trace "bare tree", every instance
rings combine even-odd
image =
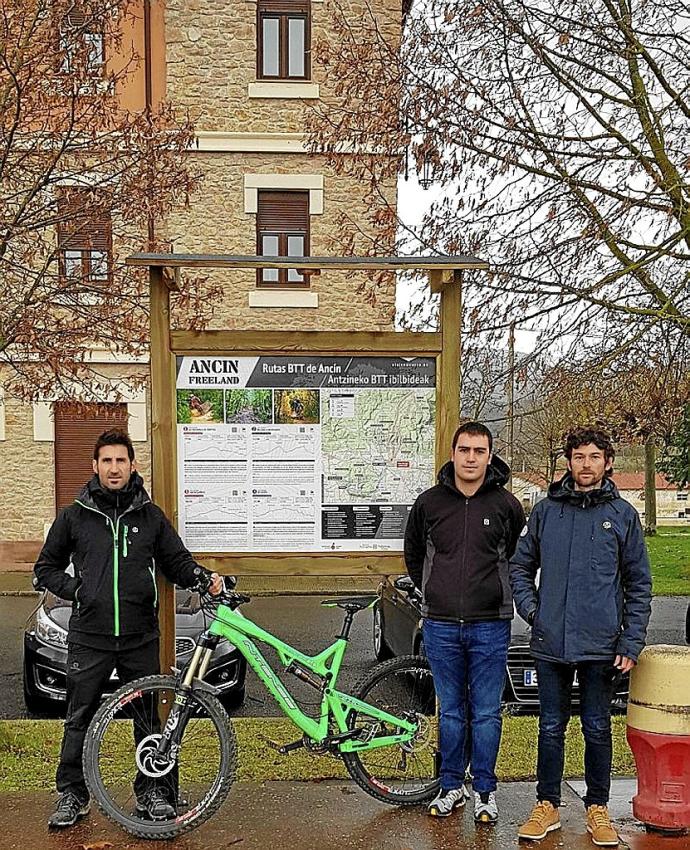
[[[164,248],[165,242],[151,242],[149,223],[160,221],[173,204],[184,203],[199,181],[186,164],[185,153],[193,137],[190,121],[176,119],[169,103],[131,113],[123,109],[121,97],[142,59],[123,38],[123,31],[132,20],[133,4],[128,0],[3,0],[0,21],[0,356],[5,388],[28,399],[42,395],[73,395],[78,385],[83,399],[103,381],[88,363],[87,352],[98,347],[129,356],[144,352],[148,337],[147,290],[143,278],[124,267],[120,258],[134,250]]]
[[[566,435],[574,426],[587,425],[610,428],[613,412],[613,405],[601,374],[594,370],[583,379],[582,372],[571,365],[557,364],[545,369],[539,390],[533,397],[531,406],[524,410],[521,419],[519,449],[530,469],[545,476],[548,483],[554,480],[558,463],[561,458]]]
[[[358,17],[343,12],[336,0],[332,4],[340,38],[318,48],[318,59],[338,81],[338,101],[322,104],[311,120],[312,145],[369,180],[373,190],[407,167],[442,188],[418,232],[404,231],[408,246],[435,253],[478,253],[495,264],[491,277],[468,275],[465,299],[477,330],[502,332],[513,318],[531,322],[549,320],[546,336],[562,335],[571,347],[581,348],[581,337],[603,339],[609,355],[637,346],[660,326],[677,335],[690,337],[690,190],[687,139],[690,134],[690,20],[684,0],[489,0],[419,0],[408,12],[401,46],[384,36],[381,21],[370,9]],[[395,229],[395,221],[377,210],[378,223]],[[346,162],[338,154],[345,149],[360,152]]]
[[[608,429],[617,442],[645,446],[645,534],[656,534],[656,446],[670,444],[683,420],[685,410],[690,400],[690,347],[684,337],[675,340],[669,335],[654,338],[654,346],[642,351],[630,351],[624,356],[612,362],[609,357],[597,361],[588,360],[553,370],[549,377],[551,389],[546,406],[559,416],[568,409],[568,399],[575,399],[582,407],[585,421],[594,421]]]

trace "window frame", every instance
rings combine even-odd
[[[62,75],[69,75],[73,73],[74,52],[69,49],[70,45],[86,52],[85,70],[87,77],[94,78],[104,77],[106,62],[106,39],[104,29],[95,25],[96,21],[90,20],[84,12],[72,9],[59,24],[57,50],[62,56],[62,60],[59,64],[58,71]],[[83,42],[77,47],[77,41]]]
[[[279,257],[288,256],[288,239],[295,236],[303,238],[303,256],[309,256],[310,248],[310,233],[309,190],[264,190],[259,190],[257,202],[256,237],[256,246],[257,256],[274,256],[263,253],[263,238],[267,236],[278,237]],[[304,230],[292,227],[279,228],[275,227],[267,228],[260,227],[260,223],[262,203],[267,203],[265,194],[276,195],[298,195],[306,196],[306,216],[304,222]],[[274,270],[278,272],[278,280],[264,280],[264,273],[269,270],[261,268],[257,269],[256,286],[261,289],[310,289],[310,279],[309,275],[302,274],[300,280],[290,280],[290,272],[295,273],[300,264],[296,263],[295,268],[282,268]]]
[[[257,57],[256,74],[257,80],[286,82],[297,81],[302,82],[311,80],[311,0],[257,0]],[[292,19],[304,20],[304,75],[290,75],[289,70],[290,51],[289,46],[289,22]],[[269,75],[264,73],[264,38],[263,23],[265,19],[278,19],[278,75]]]
[[[98,215],[88,216],[88,203],[84,190],[76,189],[67,189],[57,200],[57,252],[59,280],[61,287],[67,287],[72,283],[79,287],[78,294],[82,298],[98,297],[107,291],[113,281],[112,223],[110,215],[104,215],[102,208],[98,207]],[[80,267],[80,274],[74,274],[67,268],[70,263]],[[101,237],[93,245],[94,234],[99,232]],[[75,227],[72,223],[76,217],[80,223]],[[100,261],[95,261],[98,254]]]

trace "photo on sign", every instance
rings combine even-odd
[[[236,424],[264,424],[272,422],[272,391],[268,389],[235,389],[237,390],[225,390],[226,422]]]
[[[198,423],[211,424],[220,424],[224,422],[223,390],[210,389],[206,390],[177,390],[177,423],[182,424]]]
[[[320,420],[319,399],[319,391],[303,389],[274,390],[274,420],[276,424],[318,424]]]

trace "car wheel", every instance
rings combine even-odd
[[[393,654],[385,642],[384,633],[385,626],[383,614],[380,601],[376,603],[373,612],[373,637],[374,653],[376,658],[381,661],[391,658]]]

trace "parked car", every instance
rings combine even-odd
[[[424,654],[423,638],[421,628],[421,593],[413,584],[408,575],[383,580],[378,590],[379,598],[374,606],[373,627],[374,653],[379,660],[401,655]],[[506,710],[513,712],[537,712],[539,705],[535,664],[529,648],[530,629],[517,615],[513,621],[511,643],[508,653],[507,672],[503,700]],[[624,710],[627,703],[629,680],[627,675],[618,682],[612,706],[616,710]],[[576,680],[573,690],[573,705],[576,710],[579,703],[579,692]]]
[[[24,633],[23,683],[25,704],[29,713],[64,715],[66,704],[66,685],[67,629],[72,607],[70,602],[58,598],[48,591],[43,591],[37,606],[28,618]],[[222,640],[213,654],[206,680],[220,690],[220,699],[228,709],[235,709],[243,703],[245,692],[246,661],[239,651],[226,640]],[[198,593],[177,588],[176,593],[176,665],[181,668],[191,657],[197,635],[204,629],[204,614],[200,607]],[[111,678],[111,691],[117,689],[119,682],[115,672]]]

